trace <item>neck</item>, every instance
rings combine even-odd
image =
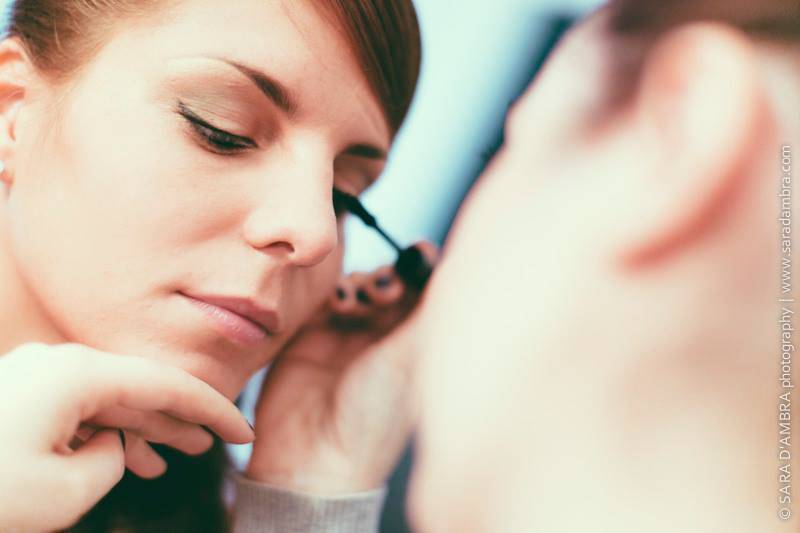
[[[17,267],[12,250],[8,229],[5,201],[9,195],[0,190],[0,224],[0,356],[23,344],[33,342],[41,342],[51,344],[62,343],[67,341],[47,316]]]

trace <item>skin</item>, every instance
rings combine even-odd
[[[667,33],[635,32],[621,35],[608,29],[615,7],[603,9],[571,32],[507,120],[507,143],[460,212],[425,299],[414,319],[420,322],[418,400],[423,408],[411,494],[412,515],[419,531],[496,532],[571,531],[796,531],[796,522],[778,519],[778,451],[779,339],[780,236],[778,191],[781,145],[800,147],[798,44],[761,42],[723,23],[680,23]]]
[[[68,445],[81,421],[87,416],[113,412],[148,418],[175,438],[171,445],[188,453],[199,453],[189,438],[192,432],[203,432],[200,425],[207,425],[231,442],[249,442],[254,438],[252,431],[234,405],[208,385],[182,370],[139,357],[105,353],[77,344],[48,345],[29,343],[0,358],[0,413],[4,422],[0,434],[0,463],[5,474],[0,481],[0,500],[5,503],[0,510],[0,526],[5,531],[61,531],[74,523],[121,479],[125,471],[126,455],[119,429],[104,429],[96,432],[75,450]],[[41,498],[58,503],[42,512]]]
[[[385,153],[393,140],[381,109],[342,37],[309,6],[295,2],[245,0],[225,6],[222,26],[219,2],[212,0],[182,1],[155,16],[121,25],[79,73],[65,84],[56,84],[34,68],[13,38],[0,44],[0,157],[6,163],[0,200],[0,292],[1,354],[27,342],[78,343],[111,353],[143,357],[188,371],[233,401],[253,373],[273,360],[281,370],[264,391],[276,399],[258,404],[257,433],[270,435],[257,440],[250,476],[305,490],[353,491],[381,486],[394,458],[366,461],[341,444],[341,435],[354,440],[367,426],[378,433],[377,441],[403,442],[408,425],[394,423],[393,416],[404,411],[404,373],[380,377],[378,373],[406,353],[401,335],[389,335],[417,300],[386,270],[341,279],[343,219],[335,214],[331,196],[333,186],[357,195],[378,177],[386,161],[350,153],[354,145],[369,145]],[[180,293],[247,296],[278,313],[278,330],[257,347],[239,345],[214,332]],[[144,442],[145,433],[110,419],[95,424],[128,428],[128,467],[146,478],[162,474],[165,465]],[[297,108],[289,114],[268,99],[235,68],[215,58],[226,58],[266,72],[289,90]],[[178,111],[186,109],[218,128],[253,141],[236,155],[217,154]],[[304,449],[314,454],[321,446],[334,459],[316,461],[314,483],[286,478],[286,464],[309,464]],[[387,409],[380,417],[361,415],[366,395],[387,390]],[[315,368],[281,361],[302,361],[310,346],[319,360]],[[277,460],[286,442],[297,442],[291,462]],[[280,416],[293,422],[268,431],[262,426]],[[359,303],[354,296],[359,287],[373,296],[369,304]],[[323,332],[324,342],[301,342],[304,335]],[[390,285],[378,290],[374,280],[389,273]],[[338,282],[347,290],[345,300],[332,298]],[[298,393],[319,400],[294,407]],[[350,403],[330,405],[344,388]]]

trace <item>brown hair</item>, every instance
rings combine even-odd
[[[333,16],[335,26],[342,30],[354,56],[358,59],[373,91],[383,108],[388,122],[393,131],[399,129],[411,103],[418,78],[421,59],[421,47],[418,21],[411,1],[383,0],[362,1],[344,0],[315,0],[316,6]]]
[[[212,450],[201,457],[189,457],[163,446],[154,446],[169,464],[168,472],[158,480],[144,481],[127,472],[122,481],[70,531],[76,532],[113,531],[168,531],[219,532],[229,528],[221,494],[227,459],[223,445],[218,439]],[[16,0],[11,7],[7,36],[19,38],[31,61],[42,75],[55,82],[68,81],[79,75],[81,70],[104,45],[118,28],[150,17],[161,16],[167,7],[183,0]],[[388,124],[394,133],[400,128],[414,95],[421,62],[421,42],[415,10],[410,0],[314,0],[313,4],[343,35],[383,110]]]
[[[421,62],[421,47],[420,34],[416,13],[411,0],[313,0],[312,4],[339,29],[359,63],[370,86],[382,107],[389,126],[394,133],[399,129],[411,103],[416,88]],[[161,14],[170,6],[184,0],[16,0],[11,9],[8,34],[19,38],[35,66],[53,81],[62,81],[76,75],[79,71],[103,45],[116,28],[140,20],[145,20]]]
[[[153,13],[155,6],[162,10],[167,0],[17,0],[11,5],[7,35],[19,38],[33,63],[44,76],[53,81],[61,81],[74,76],[103,45],[117,26],[135,17],[140,18]]]
[[[743,0],[614,0],[613,5],[612,29],[622,32],[642,30],[653,31],[665,31],[682,24],[694,21],[715,21],[729,24],[755,36],[773,39],[797,39],[800,35],[800,12],[796,0],[762,0],[757,2]]]

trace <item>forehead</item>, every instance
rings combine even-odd
[[[137,56],[147,64],[166,68],[172,60],[202,56],[223,58],[263,71],[279,81],[298,97],[298,114],[322,122],[338,122],[356,123],[383,139],[390,138],[389,129],[379,104],[341,32],[319,13],[311,1],[289,0],[241,0],[221,2],[217,0],[180,0],[152,19],[142,21],[134,27],[123,27],[116,44],[117,53]]]

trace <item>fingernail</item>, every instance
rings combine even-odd
[[[120,436],[121,442],[124,451],[126,448],[126,444],[125,435],[123,430],[119,429],[118,432]]]
[[[375,285],[377,288],[384,289],[388,287],[392,284],[393,278],[392,276],[387,274],[380,277],[375,280]]]
[[[356,294],[357,299],[359,302],[367,305],[371,303],[371,300],[369,296],[363,289],[359,289]]]
[[[340,287],[337,287],[336,293],[339,300],[343,300],[346,299],[347,295],[346,291]]]
[[[255,436],[255,428],[248,420],[248,425],[252,431]]]

